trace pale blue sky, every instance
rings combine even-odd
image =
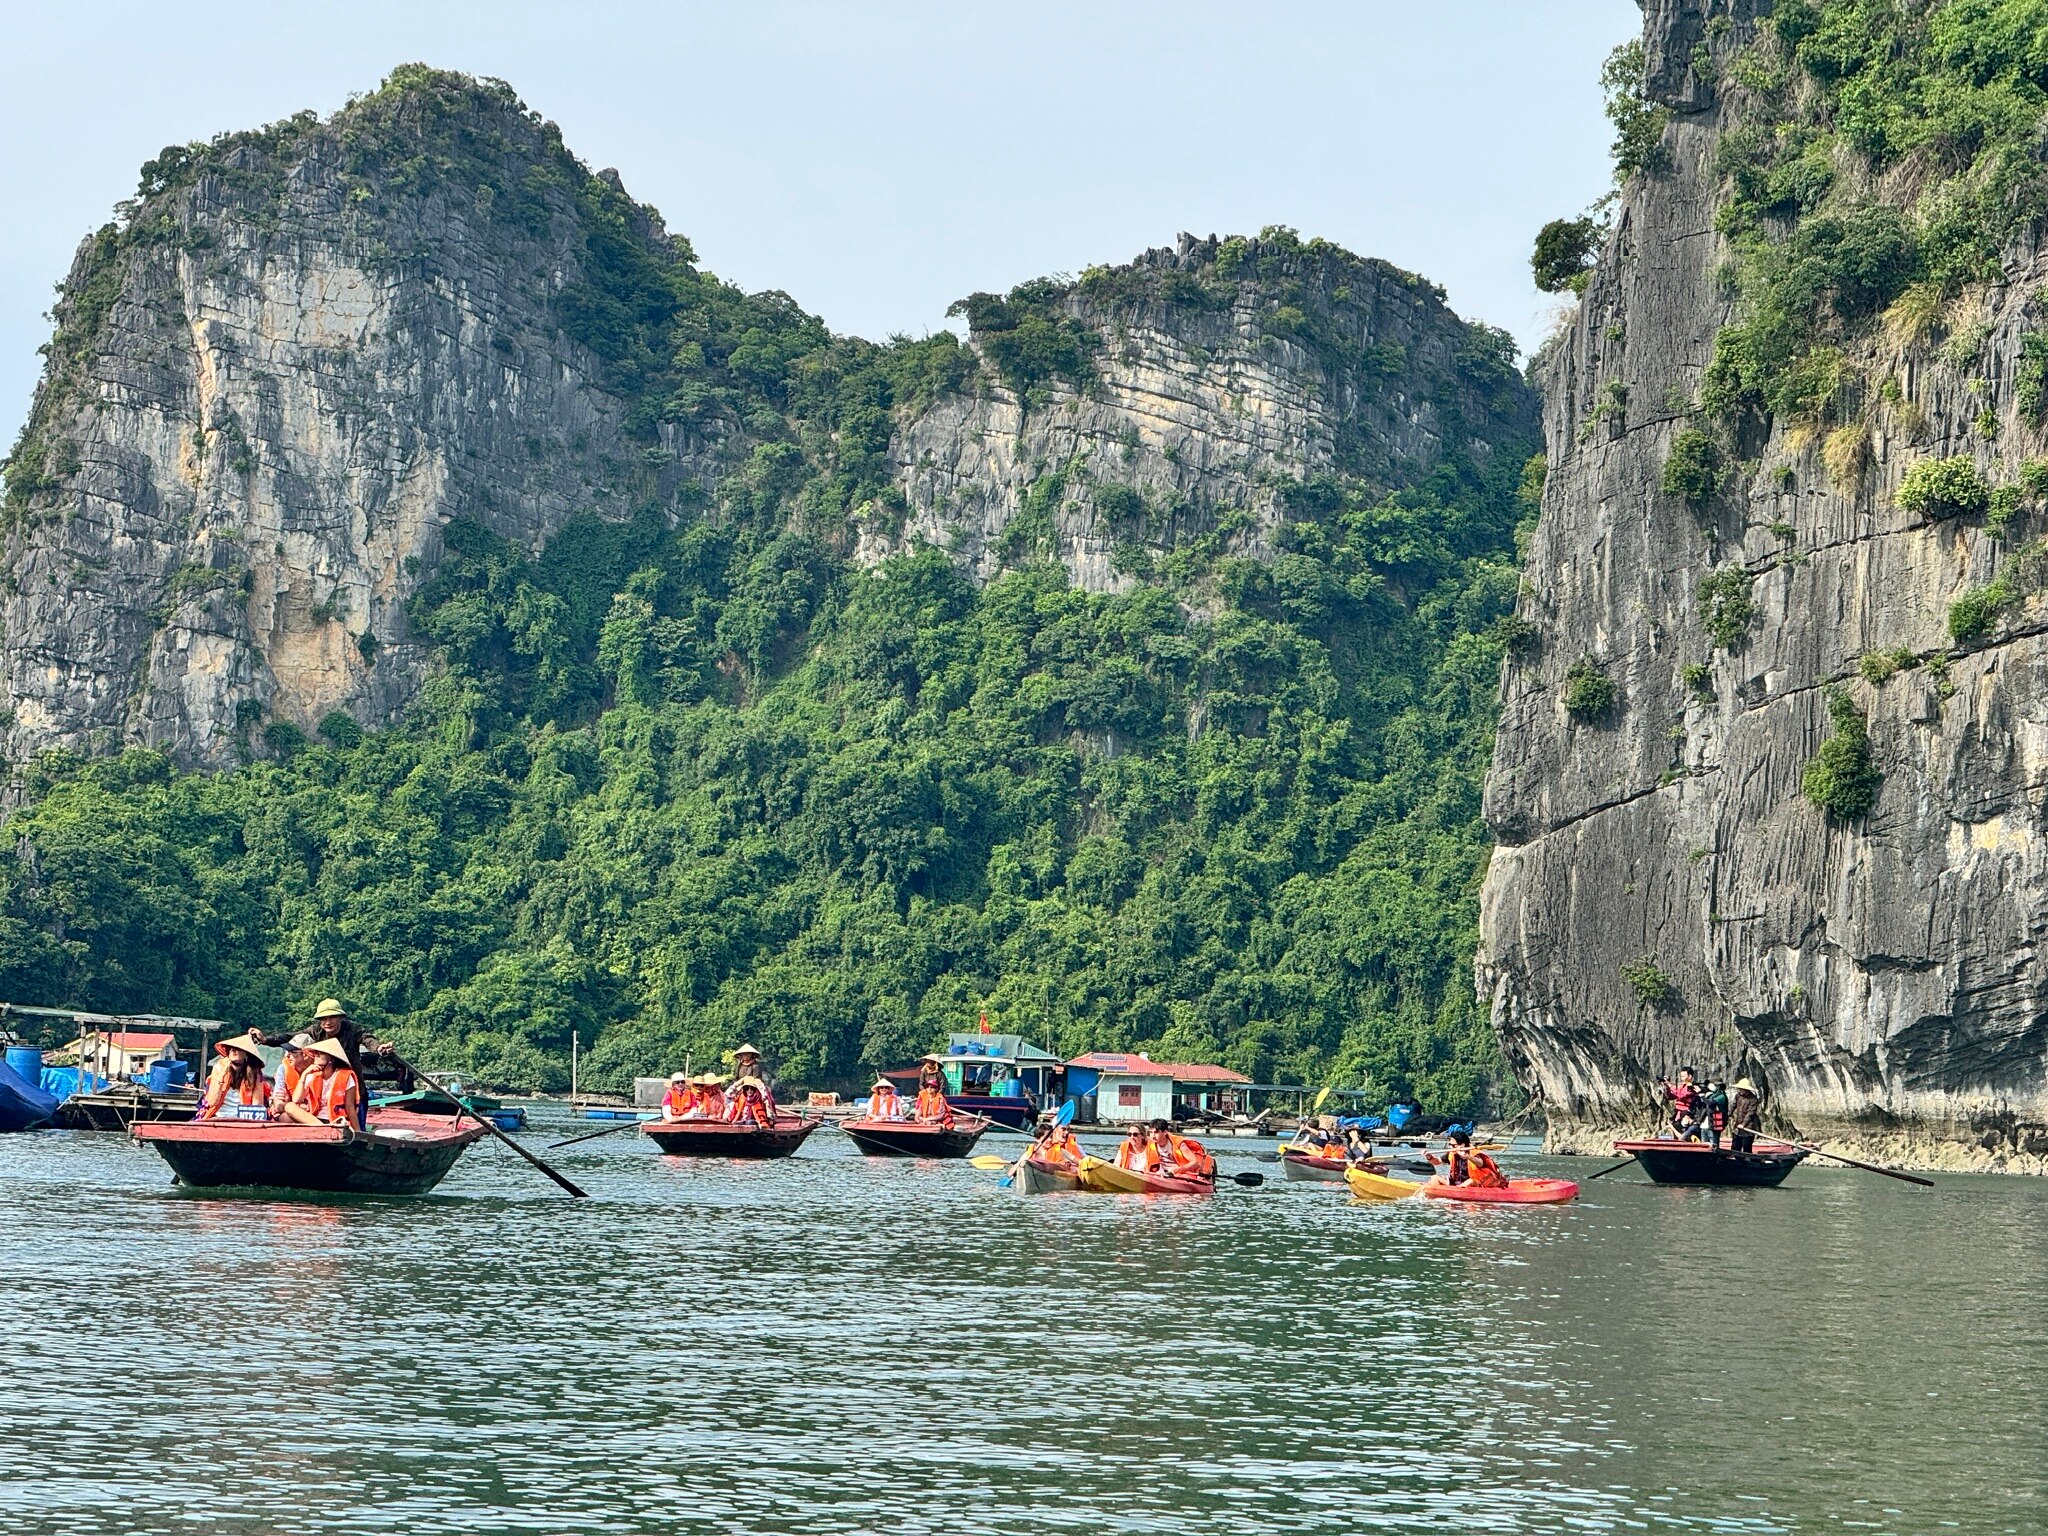
[[[317,108],[323,115],[411,59],[508,80],[592,167],[617,166],[634,196],[659,208],[713,272],[750,289],[782,288],[837,330],[876,337],[941,328],[947,303],[969,292],[1127,258],[1182,231],[1228,234],[1279,222],[1420,272],[1444,285],[1459,312],[1510,328],[1527,348],[1540,339],[1553,304],[1531,287],[1526,259],[1535,228],[1598,197],[1609,177],[1596,76],[1603,54],[1641,25],[1634,0],[1304,0],[975,4],[965,0],[758,0],[746,5],[593,0],[577,3],[210,0],[202,6],[9,0],[0,7],[0,145],[0,451],[13,439],[36,379],[51,293],[79,241],[133,191],[139,166],[163,147]]]

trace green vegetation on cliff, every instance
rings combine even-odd
[[[1504,337],[1470,326],[1425,371],[1398,346],[1374,346],[1349,278],[1369,265],[1283,229],[1223,243],[1193,271],[1103,270],[963,302],[971,336],[876,344],[834,336],[787,298],[722,284],[608,177],[591,175],[499,85],[410,68],[327,124],[304,118],[153,161],[132,217],[98,241],[57,309],[67,379],[118,315],[123,267],[217,235],[190,211],[211,177],[262,193],[296,156],[338,157],[348,182],[347,239],[369,265],[456,260],[431,232],[450,222],[566,255],[551,321],[594,356],[641,449],[616,468],[625,517],[580,516],[536,554],[459,518],[410,618],[444,663],[402,728],[370,732],[338,712],[307,733],[252,708],[239,725],[246,767],[214,778],[179,774],[157,753],[37,762],[0,854],[0,997],[193,1013],[273,1026],[331,991],[435,1061],[509,1088],[564,1085],[571,1029],[582,1031],[591,1082],[610,1084],[754,1037],[795,1081],[837,1086],[924,1049],[977,1014],[1063,1049],[1124,1046],[1227,1061],[1262,1079],[1344,1080],[1466,1111],[1497,1098],[1500,1067],[1470,973],[1487,839],[1479,814],[1534,423]],[[1269,561],[1235,557],[1230,509],[1126,595],[1084,594],[1027,538],[983,590],[931,548],[865,570],[851,558],[856,523],[903,526],[889,450],[894,429],[941,396],[1005,385],[1035,411],[1056,391],[1093,389],[1104,315],[1134,306],[1249,307],[1274,347],[1298,348],[1347,390],[1435,412],[1445,450],[1414,465],[1339,433],[1335,475],[1279,486],[1288,515]],[[8,475],[18,510],[41,512],[59,412],[42,402]],[[672,472],[671,427],[725,445],[711,486]],[[1048,465],[1019,522],[1057,509],[1069,471]],[[1130,487],[1093,487],[1104,515],[1143,521],[1145,499]],[[1501,448],[1480,463],[1462,446],[1481,436]]]

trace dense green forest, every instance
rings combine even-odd
[[[613,1084],[754,1038],[793,1082],[840,1087],[973,1024],[976,1014],[1063,1051],[1125,1047],[1229,1063],[1262,1080],[1338,1082],[1468,1111],[1510,1094],[1470,972],[1488,838],[1478,812],[1503,647],[1515,642],[1516,534],[1541,486],[1533,429],[1480,466],[1457,450],[1399,483],[1351,467],[1288,487],[1277,556],[1233,558],[1226,525],[1187,544],[1123,596],[1079,592],[1041,542],[1016,540],[1005,573],[979,590],[932,548],[865,570],[849,558],[851,516],[900,506],[886,454],[894,425],[941,394],[1006,384],[1030,404],[1054,382],[1087,390],[1097,338],[1071,317],[1060,282],[965,301],[973,347],[951,334],[881,345],[839,337],[779,295],[746,295],[640,235],[640,210],[565,156],[543,167],[581,210],[581,279],[560,296],[561,326],[595,352],[644,427],[717,415],[741,425],[740,458],[714,489],[667,490],[626,521],[577,518],[535,557],[462,520],[411,613],[445,660],[402,727],[373,733],[336,714],[310,739],[288,723],[251,721],[241,771],[193,777],[151,752],[34,763],[0,855],[0,997],[278,1024],[329,992],[436,1063],[512,1089],[566,1086],[570,1030],[581,1031],[589,1082]],[[404,73],[350,112],[362,160],[489,182],[495,153],[468,140],[478,82]],[[1247,251],[1287,260],[1316,245],[1270,230],[1165,297],[1212,306],[1262,276]],[[1505,338],[1476,327],[1459,364],[1464,394],[1519,390]],[[159,183],[188,173],[203,148],[151,165]],[[1456,398],[1442,395],[1446,444],[1460,443]],[[379,133],[434,151],[397,157]],[[1289,320],[1316,347],[1316,312]],[[1033,496],[1057,503],[1056,469]]]

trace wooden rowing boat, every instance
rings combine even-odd
[[[1283,1149],[1280,1159],[1286,1179],[1296,1181],[1344,1183],[1349,1160],[1344,1157],[1328,1158],[1293,1149]]]
[[[1747,1154],[1727,1148],[1713,1148],[1702,1142],[1667,1139],[1617,1140],[1615,1151],[1633,1155],[1648,1177],[1660,1184],[1710,1186],[1774,1187],[1783,1182],[1793,1169],[1809,1155],[1804,1148],[1761,1139]]]
[[[1373,1200],[1389,1200],[1411,1197],[1420,1193],[1424,1186],[1421,1182],[1401,1179],[1375,1173],[1363,1168],[1354,1168],[1347,1171],[1345,1180],[1352,1193],[1359,1198]]]
[[[1114,1164],[1094,1157],[1084,1157],[1078,1175],[1079,1186],[1084,1190],[1100,1193],[1139,1194],[1207,1195],[1213,1193],[1215,1185],[1214,1177],[1203,1179],[1184,1179],[1119,1168]]]
[[[958,1116],[951,1126],[933,1121],[854,1119],[837,1122],[841,1128],[867,1156],[877,1156],[955,1159],[965,1157],[993,1122],[979,1115]]]
[[[768,1159],[791,1156],[823,1121],[788,1115],[778,1116],[770,1127],[713,1120],[645,1121],[639,1131],[650,1138],[665,1155]]]
[[[430,1191],[444,1178],[464,1150],[488,1133],[475,1122],[386,1110],[371,1114],[367,1128],[226,1119],[137,1123],[129,1132],[136,1141],[152,1146],[168,1163],[180,1184],[197,1187],[241,1187],[374,1195],[418,1195]]]
[[[1035,1194],[1078,1191],[1081,1187],[1079,1176],[1073,1171],[1050,1163],[1036,1157],[1026,1157],[1017,1168],[1014,1183],[1020,1193]]]
[[[1579,1192],[1578,1183],[1561,1179],[1513,1179],[1504,1187],[1467,1184],[1452,1185],[1434,1178],[1420,1187],[1424,1198],[1467,1203],[1508,1205],[1559,1204],[1575,1199]]]

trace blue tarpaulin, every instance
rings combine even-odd
[[[28,1130],[50,1121],[60,1101],[37,1085],[31,1085],[4,1064],[0,1064],[0,1132]]]

